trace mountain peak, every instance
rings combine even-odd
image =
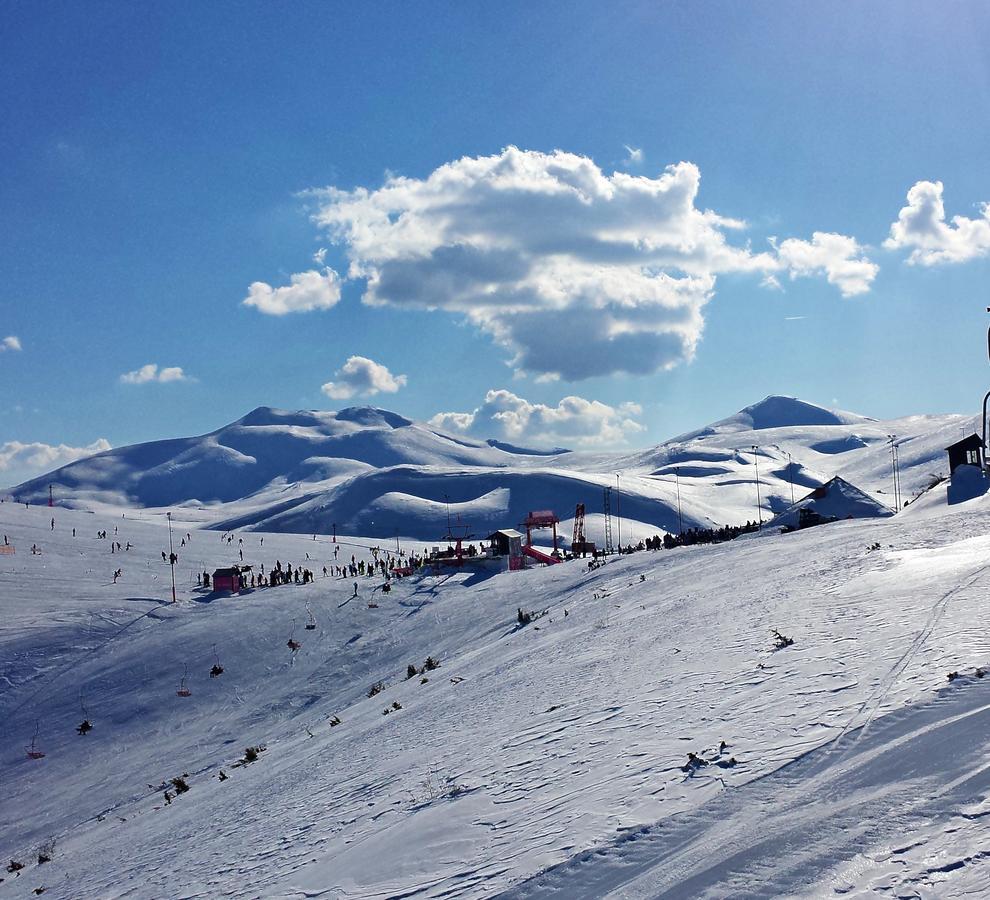
[[[337,420],[347,421],[364,426],[388,426],[394,429],[406,427],[413,425],[412,421],[398,414],[383,409],[372,407],[349,407],[336,412]]]
[[[746,425],[753,430],[758,430],[782,427],[853,424],[871,420],[856,414],[830,409],[806,402],[793,397],[781,395],[769,395],[759,402],[746,407],[728,421],[734,421]]]

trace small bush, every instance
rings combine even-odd
[[[175,789],[176,795],[180,795],[190,790],[188,783],[185,779],[185,776],[178,776],[169,780]]]
[[[415,677],[418,673],[416,666],[410,663],[407,667],[406,678],[407,680]]]
[[[518,608],[517,615],[517,620],[519,625],[524,626],[530,624],[532,621],[532,617],[529,612],[525,612],[520,608]]]
[[[39,865],[47,863],[51,861],[54,855],[56,841],[56,837],[51,837],[48,841],[44,842],[38,849],[38,863]]]
[[[424,664],[423,671],[425,672],[432,671],[440,667],[440,663],[433,658],[432,656],[428,656]]]
[[[375,696],[385,690],[386,684],[382,681],[376,681],[371,687],[368,692],[367,696],[370,698]]]
[[[776,629],[771,629],[774,640],[775,649],[779,650],[795,644],[793,639],[782,634]]]
[[[17,861],[12,858],[5,870],[9,873],[15,873],[19,871],[24,868],[24,864]]]
[[[245,750],[243,761],[245,764],[255,762],[259,757],[259,752],[258,748],[249,746]]]

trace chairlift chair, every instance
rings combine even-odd
[[[36,760],[46,757],[46,753],[37,748],[37,741],[39,730],[39,726],[37,722],[35,732],[32,738],[31,746],[25,750],[29,759]]]
[[[184,674],[180,681],[180,687],[176,692],[177,696],[186,698],[191,696],[191,690],[186,686],[187,666],[184,669]]]

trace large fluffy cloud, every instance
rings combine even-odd
[[[264,282],[255,282],[250,285],[247,297],[242,301],[243,305],[255,307],[262,313],[279,316],[294,312],[304,312],[319,309],[329,309],[340,301],[340,278],[334,270],[328,268],[321,272],[313,270],[291,275],[290,285],[275,288]]]
[[[653,178],[618,172],[607,175],[589,158],[559,151],[549,154],[508,148],[496,156],[458,159],[437,169],[425,179],[390,177],[379,190],[330,188],[314,193],[319,205],[314,218],[349,255],[349,277],[366,279],[365,304],[440,309],[462,314],[512,352],[514,364],[523,371],[575,380],[616,372],[649,374],[691,359],[703,330],[703,307],[713,294],[716,274],[730,272],[825,274],[847,295],[865,290],[876,271],[853,239],[830,234],[757,253],[730,244],[725,236],[745,225],[695,206],[701,175],[696,165],[682,161]]]
[[[18,337],[13,335],[9,335],[0,340],[0,353],[7,351],[22,351],[22,346]]]
[[[111,449],[111,445],[105,438],[101,438],[84,447],[72,447],[64,444],[52,445],[38,442],[24,443],[17,441],[9,441],[0,445],[0,473],[5,473],[4,482],[17,483],[26,479],[85,457]]]
[[[157,364],[146,364],[138,369],[121,375],[120,382],[128,384],[142,384],[154,382],[161,383],[188,381],[194,380],[184,373],[182,367],[162,367],[160,370]]]
[[[452,412],[438,413],[429,422],[438,429],[463,433],[483,438],[497,437],[514,442],[525,441],[537,444],[565,446],[613,446],[625,443],[630,436],[645,429],[635,418],[643,412],[637,404],[627,403],[616,407],[575,396],[564,397],[556,406],[533,403],[506,390],[489,390],[480,406],[470,413]]]
[[[324,384],[321,389],[324,394],[334,399],[349,399],[357,395],[370,396],[380,393],[395,393],[407,383],[407,375],[394,375],[384,366],[368,358],[360,356],[351,356],[340,370],[335,373],[334,380]]]
[[[897,221],[891,225],[890,234],[884,245],[887,249],[910,249],[909,263],[929,266],[941,263],[961,262],[990,253],[990,204],[981,204],[981,218],[973,219],[962,216],[954,216],[950,224],[946,222],[943,200],[943,182],[918,181],[908,192],[906,205],[900,211]]]

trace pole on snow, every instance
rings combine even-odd
[[[171,575],[172,601],[174,604],[176,601],[176,593],[174,571],[175,556],[173,548],[171,521],[171,513],[167,511],[167,515],[169,534],[169,544],[170,552],[169,556]]]
[[[758,463],[758,445],[752,445],[751,448],[754,453],[754,460],[756,467],[756,485],[757,495],[758,517],[758,525],[759,529],[762,529],[762,509],[760,493],[760,487]]]

